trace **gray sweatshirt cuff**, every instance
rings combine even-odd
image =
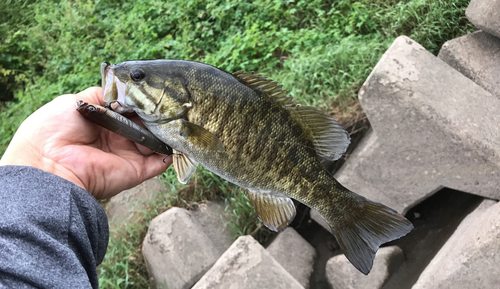
[[[109,236],[109,229],[105,211],[91,194],[78,186],[60,177],[32,167],[18,166],[0,166],[0,287],[21,288],[98,288],[98,280],[96,266],[101,263],[105,255]]]

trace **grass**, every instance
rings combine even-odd
[[[0,88],[15,97],[0,112],[0,154],[4,151],[13,134],[24,118],[43,104],[61,94],[78,92],[89,86],[100,85],[99,64],[105,61],[113,63],[134,59],[168,58],[193,60],[211,64],[231,72],[238,70],[257,70],[283,82],[293,96],[305,103],[326,109],[333,100],[355,98],[358,90],[372,68],[393,40],[400,35],[408,35],[435,54],[443,42],[472,31],[473,27],[466,20],[464,11],[469,0],[406,0],[402,1],[372,0],[357,1],[345,0],[265,0],[251,1],[229,0],[183,0],[163,1],[155,0],[93,1],[87,0],[59,1],[12,0],[0,7]]]
[[[58,95],[78,92],[90,86],[100,85],[99,64],[105,61],[113,63],[127,60],[165,58],[193,60],[211,64],[230,72],[238,70],[255,70],[281,82],[299,102],[332,112],[356,103],[357,92],[376,63],[395,38],[401,35],[407,35],[436,55],[444,42],[475,30],[465,17],[465,10],[470,0],[290,0],[174,0],[170,1],[150,0],[64,0],[58,1],[24,0],[8,0],[0,8],[0,155],[2,154],[20,123],[32,112]],[[162,177],[175,193],[161,197],[144,211],[142,225],[128,227],[112,233],[106,261],[100,268],[101,285],[105,288],[141,288],[147,286],[147,277],[139,250],[141,241],[152,218],[172,206],[184,206],[210,199],[224,200],[233,227],[237,235],[259,232],[255,214],[241,189],[200,168],[192,182],[186,186],[179,186],[170,170]]]

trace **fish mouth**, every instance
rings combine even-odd
[[[105,62],[101,64],[101,74],[102,80],[103,98],[107,106],[118,113],[122,113],[134,110],[126,107],[126,102],[127,84],[120,81],[114,72],[114,65]]]

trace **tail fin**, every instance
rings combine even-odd
[[[360,271],[366,275],[370,272],[376,252],[381,244],[403,237],[413,229],[412,223],[403,216],[399,214],[395,211],[379,203],[372,202],[359,196],[362,200],[362,205],[359,211],[356,212],[356,216],[350,223],[339,226],[334,226],[330,225],[334,230],[334,234],[347,259]]]

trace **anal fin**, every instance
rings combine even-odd
[[[266,227],[273,231],[278,232],[286,228],[294,218],[296,214],[295,206],[293,202],[290,198],[262,193],[257,193],[248,191],[248,196],[251,204]]]

